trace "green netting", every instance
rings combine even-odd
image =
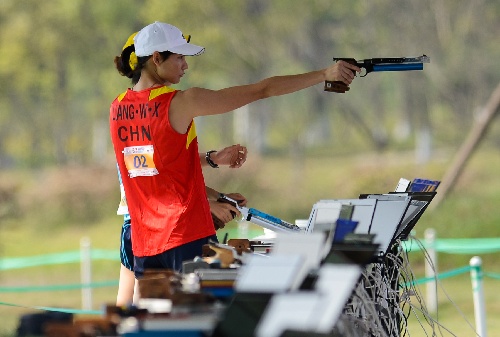
[[[486,273],[485,271],[484,276],[487,277],[500,280],[500,274],[496,273]]]
[[[466,255],[491,253],[500,252],[500,238],[476,238],[474,239],[437,239],[434,241],[433,248],[438,252],[453,254],[466,254]],[[417,242],[413,240],[403,242],[403,248],[409,252],[415,252],[421,250]],[[427,250],[432,246],[423,240],[422,241],[425,249]]]
[[[500,238],[482,238],[478,239],[439,239],[434,241],[433,246],[437,252],[453,254],[477,254],[492,253],[500,251]],[[81,261],[81,253],[79,250],[60,253],[43,255],[28,257],[6,258],[0,259],[0,270],[18,269],[30,267],[54,264],[76,263]],[[118,286],[118,281],[105,281],[86,284],[51,285],[45,286],[5,287],[0,287],[0,293],[72,290],[84,288],[93,288],[114,286]],[[431,277],[421,278],[407,283],[406,286],[423,284],[429,282],[435,281],[435,279],[443,279],[457,276],[464,273],[468,272],[473,268],[470,266],[465,266],[449,271],[440,273],[435,277]],[[91,249],[91,260],[108,260],[119,261],[119,256],[117,251],[113,250]],[[29,307],[34,309],[84,314],[102,314],[102,311],[90,311],[62,308],[38,307]],[[421,248],[414,239],[403,243],[403,248],[409,252],[419,252]],[[484,273],[484,276],[496,279],[500,279],[500,274],[490,273]],[[23,307],[23,306],[0,301],[0,305]],[[429,249],[430,245],[426,242],[422,242],[425,249]]]
[[[93,282],[88,284],[73,284],[55,285],[33,286],[18,286],[0,287],[0,293],[23,292],[35,292],[52,291],[73,290],[85,288],[98,288],[114,286],[118,286],[119,280],[114,280],[112,281]]]
[[[474,239],[438,239],[434,241],[433,247],[438,252],[453,254],[468,254],[468,255],[500,252],[500,238],[478,238]],[[9,257],[0,259],[0,270],[20,269],[24,268],[31,267],[55,264],[78,263],[82,260],[79,250],[65,252],[27,257]],[[108,260],[119,261],[119,252],[114,250],[91,249],[91,256],[92,260]],[[415,240],[410,240],[402,243],[403,248],[409,252],[417,252],[422,250]],[[422,240],[425,249],[429,249],[431,245]]]
[[[85,310],[66,308],[49,307],[39,306],[26,306],[0,301],[0,305],[13,307],[24,308],[40,310],[47,311],[51,311],[67,313],[78,314],[93,315],[97,315],[101,316],[105,313],[104,312],[103,310]]]
[[[440,273],[434,277],[428,277],[417,279],[412,282],[405,283],[407,287],[411,285],[419,285],[434,281],[438,278],[440,280],[457,276],[470,271],[473,267],[467,266],[455,269],[445,272]]]
[[[40,266],[57,264],[78,263],[81,261],[81,254],[79,250],[66,252],[26,257],[20,257],[4,258],[0,259],[0,270],[22,269],[23,268]],[[91,249],[91,260],[111,260],[120,261],[118,250],[113,250]]]

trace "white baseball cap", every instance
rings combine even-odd
[[[205,48],[203,47],[188,43],[180,30],[176,27],[169,24],[156,21],[140,30],[134,38],[135,54],[139,57],[152,55],[156,51],[160,52],[167,51],[178,54],[189,56],[199,55],[204,52]]]

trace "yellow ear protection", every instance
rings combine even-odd
[[[131,50],[129,58],[129,65],[132,71],[137,67],[138,62],[137,57],[135,53],[134,42],[134,38],[137,33],[138,32],[136,32],[131,35],[130,35],[122,49],[122,55],[124,50],[130,48]]]

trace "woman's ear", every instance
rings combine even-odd
[[[157,51],[155,51],[152,56],[153,62],[157,65],[159,65],[161,62],[161,56],[159,52]]]

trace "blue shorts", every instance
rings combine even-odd
[[[159,254],[152,256],[138,257],[134,257],[134,269],[135,277],[138,278],[142,277],[145,269],[170,269],[178,272],[182,272],[183,262],[185,261],[192,260],[198,256],[202,256],[202,247],[210,241],[218,242],[216,235],[205,237],[171,249]]]
[[[131,233],[131,220],[125,220],[122,226],[121,233],[120,256],[121,263],[128,269],[132,271],[134,270],[134,257],[132,252]]]

